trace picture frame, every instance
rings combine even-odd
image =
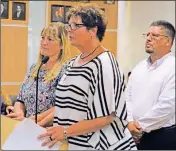
[[[104,3],[107,4],[115,4],[115,0],[104,0]]]
[[[12,19],[15,20],[26,20],[26,3],[20,2],[13,2],[12,7]]]
[[[60,22],[64,23],[65,21],[65,10],[64,5],[51,5],[51,22]]]
[[[72,6],[65,6],[64,10],[65,8],[64,13],[65,11],[64,18],[64,23],[68,23],[67,17],[67,13],[71,7]]]
[[[0,5],[1,3],[1,13],[0,18],[3,19],[8,19],[9,17],[9,1],[7,0],[1,0]]]

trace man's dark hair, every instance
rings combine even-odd
[[[67,17],[68,15],[68,20],[73,16],[79,16],[82,20],[83,24],[87,27],[88,30],[97,26],[97,36],[99,40],[100,41],[104,40],[103,39],[107,24],[107,23],[103,10],[97,5],[89,3],[90,4],[81,4],[71,8],[68,12]]]
[[[165,28],[165,33],[166,31],[167,36],[171,37],[172,41],[171,45],[172,45],[175,37],[175,30],[174,26],[170,23],[164,20],[160,20],[152,22],[150,26],[161,26]]]

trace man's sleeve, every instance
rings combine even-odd
[[[150,132],[150,131],[158,129],[164,126],[169,120],[170,119],[175,115],[175,71],[171,71],[174,72],[169,76],[164,84],[164,85],[161,90],[161,93],[158,99],[158,103],[151,108],[145,115],[138,120],[139,123],[142,128],[145,132]]]

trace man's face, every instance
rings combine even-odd
[[[17,5],[17,12],[21,12],[21,6]]]
[[[165,49],[168,45],[168,40],[169,36],[166,34],[165,29],[161,26],[151,26],[146,34],[146,38],[145,49],[147,53],[152,54],[156,54],[161,53],[161,51]]]
[[[1,13],[4,9],[4,6],[1,2]]]

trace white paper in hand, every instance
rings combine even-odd
[[[7,139],[3,145],[2,149],[4,150],[58,150],[60,143],[57,144],[50,149],[47,147],[49,146],[41,146],[42,142],[47,139],[46,138],[38,140],[37,137],[41,134],[45,133],[46,131],[46,130],[38,125],[33,121],[29,119],[24,119],[14,130]]]

